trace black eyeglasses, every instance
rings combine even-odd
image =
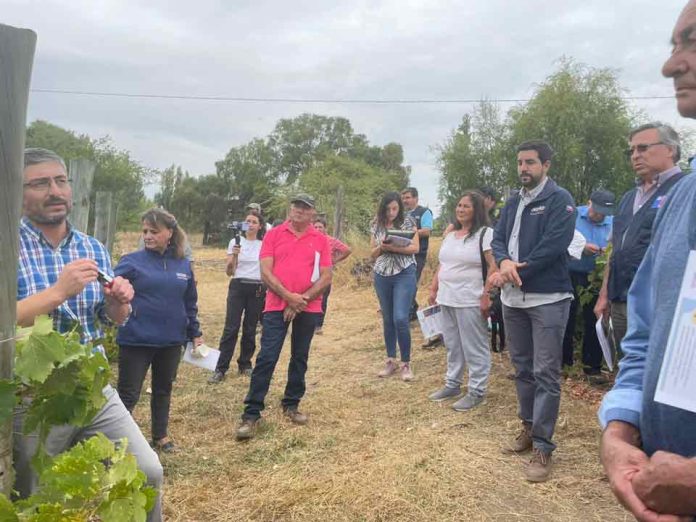
[[[66,176],[57,176],[52,178],[48,177],[42,178],[38,178],[29,182],[23,184],[24,188],[29,188],[38,192],[46,192],[50,189],[51,182],[55,183],[58,189],[63,189],[67,187],[70,183],[72,179]]]
[[[657,145],[664,145],[664,142],[658,142],[646,144],[639,144],[633,147],[631,147],[625,150],[626,158],[630,159],[635,151],[640,153],[644,153],[651,147]]]

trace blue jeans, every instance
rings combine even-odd
[[[384,276],[374,273],[374,284],[382,312],[384,338],[388,357],[396,358],[396,344],[398,343],[402,362],[410,362],[411,340],[409,321],[409,314],[412,302],[416,293],[416,265],[412,264],[394,276]]]
[[[259,418],[264,407],[264,401],[290,324],[284,321],[282,311],[264,312],[260,351],[257,356],[251,377],[250,387],[244,403],[245,407],[242,419],[255,420]],[[297,409],[299,403],[305,392],[305,377],[310,346],[317,322],[317,313],[302,312],[296,316],[292,322],[291,345],[291,356],[288,368],[288,378],[284,396],[281,402],[283,409]]]

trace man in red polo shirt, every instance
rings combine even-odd
[[[265,302],[261,345],[252,374],[241,423],[236,432],[237,440],[243,440],[253,438],[264,404],[264,400],[290,324],[292,321],[291,350],[287,383],[281,404],[285,415],[295,424],[307,424],[307,416],[298,411],[298,405],[305,392],[305,376],[309,351],[317,320],[322,311],[321,297],[331,282],[331,255],[328,237],[315,230],[311,223],[314,215],[315,200],[307,194],[301,194],[292,199],[289,218],[286,222],[270,230],[264,238],[260,253],[261,277],[268,288]]]

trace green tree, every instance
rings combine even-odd
[[[559,69],[544,81],[527,104],[510,111],[510,130],[512,142],[516,144],[529,139],[543,139],[549,142],[556,152],[550,174],[560,185],[569,190],[579,204],[588,200],[591,192],[601,187],[611,190],[619,196],[631,187],[634,174],[624,155],[629,131],[634,123],[634,118],[623,99],[624,93],[613,71],[608,69],[594,69],[565,59],[560,62]],[[516,176],[510,175],[509,181],[516,185]]]
[[[178,186],[181,182],[183,178],[189,176],[188,172],[184,172],[181,166],[172,165],[159,173],[160,188],[160,192],[155,195],[154,202],[165,209],[170,209],[173,196]]]
[[[447,219],[451,216],[462,193],[467,190],[489,186],[499,191],[503,190],[509,177],[509,172],[514,169],[513,158],[509,141],[509,133],[496,105],[488,101],[483,101],[474,108],[473,113],[464,116],[460,125],[450,136],[444,145],[436,148],[438,155],[438,167],[441,173],[439,192],[439,196],[443,203],[443,214]]]
[[[345,198],[346,220],[348,228],[366,233],[374,216],[379,199],[385,191],[403,189],[403,179],[398,171],[388,171],[368,164],[362,160],[347,157],[333,156],[320,162],[301,176],[299,182],[301,189],[315,195],[318,210],[326,212],[328,220],[332,225],[336,194],[340,184],[344,187]]]
[[[26,147],[40,147],[52,150],[64,158],[67,165],[71,159],[85,158],[95,161],[96,167],[93,184],[92,203],[95,191],[110,191],[115,193],[115,199],[119,207],[119,227],[139,222],[139,215],[145,202],[143,185],[152,178],[152,172],[134,160],[127,151],[117,149],[108,137],[93,139],[86,135],[80,135],[45,121],[38,120],[31,123],[27,129]]]

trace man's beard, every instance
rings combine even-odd
[[[65,213],[61,215],[48,215],[40,212],[27,216],[33,221],[39,224],[46,225],[59,225],[66,221],[68,215],[71,209],[69,204],[65,200],[56,199],[47,202],[44,206],[44,208],[54,204],[64,204],[65,208]]]

